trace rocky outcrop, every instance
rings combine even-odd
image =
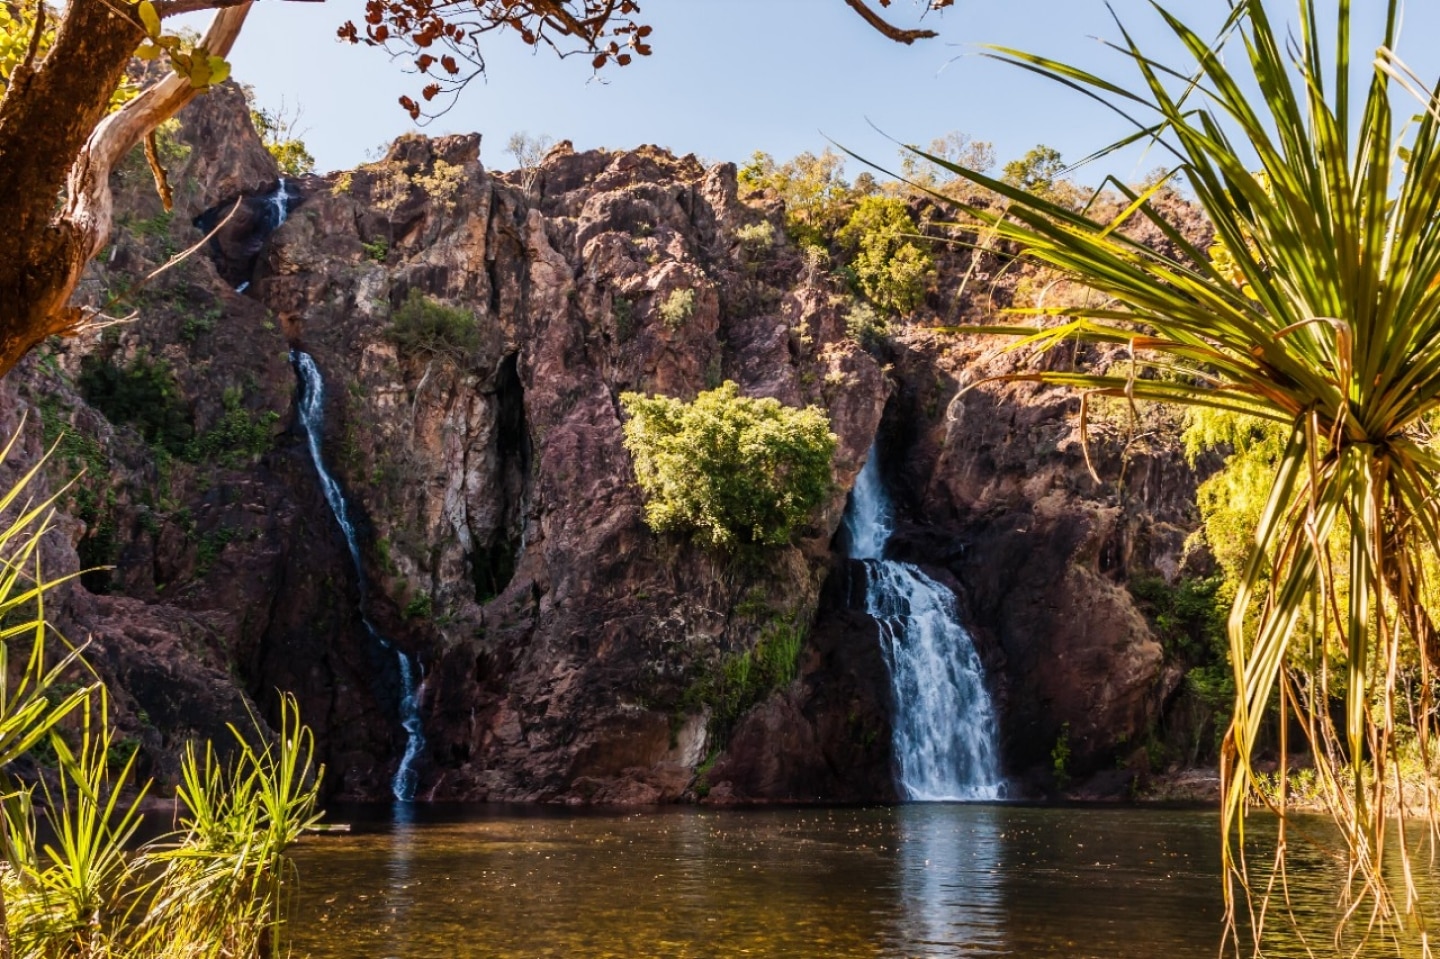
[[[942,352],[921,333],[906,343],[907,362],[919,366],[908,382],[933,383],[931,371],[959,386],[978,384],[954,397],[905,450],[900,460],[900,483],[910,490],[913,515],[924,518],[900,547],[918,561],[942,564],[957,580],[973,629],[1003,697],[1003,752],[1012,772],[1035,785],[1048,787],[1056,741],[1066,740],[1071,777],[1079,777],[1129,759],[1125,746],[1151,737],[1181,679],[1128,588],[1132,577],[1161,574],[1173,582],[1188,562],[1186,539],[1199,521],[1194,505],[1196,476],[1173,443],[1179,424],[1159,423],[1158,440],[1121,416],[1079,432],[1077,397],[1026,383],[983,382],[1029,361],[999,353],[996,343],[963,339]],[[922,389],[901,400],[924,405]]]
[[[118,175],[127,227],[87,283],[88,296],[101,302],[222,223],[206,252],[125,295],[142,320],[43,351],[0,388],[10,416],[29,405],[28,456],[65,424],[84,448],[55,460],[56,480],[88,458],[98,467],[67,500],[56,568],[115,563],[66,595],[64,628],[93,636],[92,657],[115,686],[123,719],[165,779],[185,737],[217,735],[251,706],[273,717],[278,691],[294,692],[324,751],[333,791],[348,798],[384,797],[402,749],[395,658],[378,648],[361,615],[423,665],[420,799],[604,803],[891,800],[889,688],[857,575],[836,540],[847,492],[876,439],[906,517],[894,548],[955,588],[995,681],[1010,771],[1043,770],[1057,735],[1071,737],[1076,774],[1114,764],[1117,743],[1139,739],[1179,681],[1124,586],[1135,570],[1179,571],[1195,479],[1165,441],[1142,450],[1111,428],[1092,449],[1104,483],[1088,477],[1069,395],[1018,384],[958,389],[1025,362],[987,342],[904,327],[876,359],[846,334],[842,286],[809,268],[783,238],[775,204],[739,200],[733,165],[705,166],[649,146],[626,152],[555,150],[524,180],[481,167],[478,136],[400,139],[383,160],[337,176],[293,180],[286,222],[271,233],[277,173],[230,91],[193,103],[173,144],[180,212],[161,215],[137,168]],[[791,547],[723,556],[647,529],[623,439],[619,395],[631,390],[689,397],[726,379],[750,394],[823,407],[838,438],[832,495]],[[291,347],[311,353],[326,379],[324,454],[356,512],[369,590],[361,595],[296,422]],[[714,677],[780,623],[809,629],[795,682],[753,694],[753,708],[720,720]],[[95,387],[103,371],[167,382],[161,420]],[[460,341],[404,335],[406,304],[468,319]],[[737,241],[736,230],[769,219],[777,239],[762,249]],[[975,316],[979,307],[944,289],[931,308]]]
[[[759,624],[731,615],[740,595],[756,591],[761,618],[813,613],[848,486],[877,426],[885,394],[875,361],[844,339],[837,314],[822,290],[778,290],[769,305],[743,311],[732,301],[742,282],[730,237],[749,212],[736,201],[733,168],[706,169],[655,150],[618,154],[552,153],[531,196],[485,173],[476,162],[474,138],[400,141],[385,161],[354,173],[347,190],[315,194],[276,237],[256,283],[259,298],[293,315],[295,336],[348,395],[331,413],[350,449],[338,451],[347,485],[367,516],[380,556],[371,573],[400,607],[421,600],[432,612],[415,649],[432,667],[426,689],[435,769],[421,793],[434,798],[613,801],[676,799],[707,752],[704,715],[677,715],[687,690],[722,656],[754,644]],[[749,393],[826,406],[840,443],[834,496],[798,546],[747,560],[709,555],[679,538],[658,538],[645,528],[622,437],[618,395],[629,390],[691,396],[728,377]],[[416,295],[474,310],[481,344],[463,358],[407,352],[386,337],[391,312]],[[679,290],[693,295],[693,310],[678,323],[661,318],[661,307]],[[364,244],[384,241],[384,263],[364,256]],[[806,351],[801,338],[832,348]]]

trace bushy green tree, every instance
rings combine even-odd
[[[904,200],[895,197],[872,196],[861,199],[845,224],[836,235],[837,241],[854,252],[850,265],[860,291],[879,308],[907,315],[922,303],[928,282],[934,273],[933,259],[914,241],[919,231]]]
[[[757,151],[739,173],[740,186],[749,190],[772,189],[786,203],[786,232],[797,245],[827,247],[830,238],[843,222],[849,209],[863,190],[875,190],[873,178],[867,179],[864,187],[853,186],[844,176],[844,159],[828,148],[819,155],[805,152],[782,164],[777,164],[771,155]]]
[[[1032,149],[1022,157],[1006,163],[1003,168],[1002,175],[1004,182],[1027,192],[1042,195],[1048,194],[1054,189],[1057,179],[1065,168],[1059,150],[1041,144]]]
[[[315,161],[297,129],[301,114],[298,108],[292,113],[288,111],[283,102],[279,110],[273,112],[254,104],[252,91],[246,88],[246,97],[249,104],[252,123],[267,150],[276,161],[282,173],[288,176],[301,176],[315,172]]]
[[[629,418],[625,425],[625,445],[633,457],[637,481],[646,495],[646,521],[656,531],[691,531],[703,545],[728,550],[744,544],[783,545],[832,490],[831,464],[836,444],[824,411],[817,407],[791,408],[772,398],[745,398],[735,383],[730,380],[688,403],[671,397],[625,393],[620,400]]]
[[[386,336],[402,353],[444,358],[454,361],[464,361],[480,347],[480,337],[476,319],[472,311],[448,306],[425,296],[419,289],[412,289],[401,306],[393,312]]]

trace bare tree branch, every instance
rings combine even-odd
[[[111,171],[148,131],[175,114],[200,92],[185,78],[172,71],[163,79],[102,121],[93,132],[71,170],[68,187],[69,197],[64,218],[83,232],[89,249],[82,252],[87,260],[102,248],[109,236],[114,205],[108,180]],[[246,0],[239,5],[222,9],[216,15],[201,45],[210,55],[224,57],[228,54],[248,15],[252,0]]]
[[[904,29],[896,27],[885,20],[867,6],[863,0],[844,0],[853,9],[870,25],[880,33],[893,41],[910,45],[917,40],[934,38],[938,35],[934,30]],[[883,5],[889,5],[882,0]]]
[[[159,0],[154,4],[157,14],[163,19],[183,14],[215,9],[221,9],[239,6],[248,0]],[[303,0],[303,2],[323,2],[323,0]]]

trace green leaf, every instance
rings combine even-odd
[[[137,7],[141,21],[149,37],[153,39],[159,37],[161,32],[161,21],[157,11],[151,0],[141,0]]]

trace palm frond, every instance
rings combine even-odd
[[[1138,373],[1046,371],[1011,377],[1096,393],[1224,411],[1288,426],[1289,432],[1227,626],[1238,692],[1226,743],[1223,817],[1227,870],[1245,886],[1243,832],[1263,720],[1277,700],[1299,708],[1357,878],[1355,905],[1368,900],[1376,916],[1402,924],[1422,922],[1404,848],[1404,896],[1393,896],[1385,874],[1386,822],[1398,799],[1384,772],[1397,764],[1394,718],[1402,673],[1419,679],[1423,701],[1433,703],[1432,674],[1440,644],[1419,584],[1427,561],[1440,553],[1440,461],[1427,426],[1440,404],[1440,100],[1391,54],[1399,21],[1399,0],[1384,4],[1384,46],[1377,61],[1353,59],[1350,0],[1337,0],[1330,21],[1317,15],[1315,0],[1299,0],[1293,39],[1261,0],[1235,0],[1215,40],[1207,39],[1160,4],[1154,10],[1186,58],[1179,67],[1151,58],[1122,23],[1112,46],[1133,68],[1137,81],[1128,86],[1026,51],[992,46],[989,55],[1097,100],[1135,125],[1125,142],[1149,138],[1172,155],[1227,256],[1224,268],[1186,237],[1150,194],[1124,189],[1121,215],[1101,220],[933,155],[924,158],[1004,201],[993,207],[961,204],[958,212],[1022,251],[1020,255],[1102,295],[1099,304],[1033,312],[1032,324],[952,329],[1012,338],[1021,348],[1042,350],[1075,341],[1128,346]],[[1143,220],[1161,229],[1173,254],[1128,237],[1125,224]],[[1392,96],[1419,97],[1419,117],[1402,126]],[[1317,657],[1344,662],[1342,674],[1312,673]],[[1342,691],[1340,729],[1329,720],[1336,687]]]

